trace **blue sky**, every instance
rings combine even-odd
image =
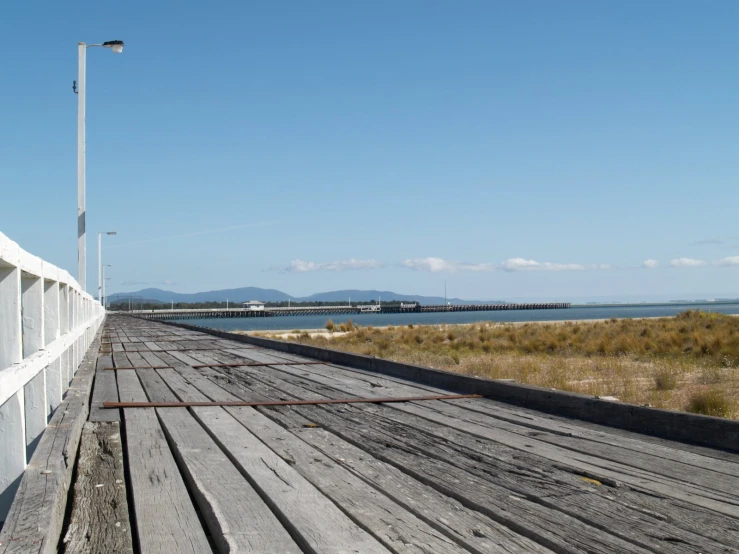
[[[96,287],[96,232],[115,229],[119,235],[105,239],[105,261],[112,264],[110,292],[156,286],[184,292],[243,286],[275,287],[297,296],[341,288],[371,288],[421,294],[441,294],[447,276],[450,295],[468,298],[550,298],[739,296],[739,234],[735,209],[739,202],[738,3],[733,1],[472,1],[421,0],[237,2],[30,2],[7,0],[0,16],[0,65],[3,69],[0,118],[0,230],[27,250],[76,273],[76,98],[70,87],[77,70],[77,42],[126,41],[122,56],[100,49],[88,51],[87,162],[88,290]]]

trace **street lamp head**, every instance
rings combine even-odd
[[[111,41],[103,42],[103,46],[111,49],[115,53],[119,54],[123,52],[124,42],[120,40],[115,40]]]
[[[113,231],[110,231],[105,233],[108,235],[117,235],[117,232]]]

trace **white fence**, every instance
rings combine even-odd
[[[26,467],[51,415],[60,403],[79,365],[104,318],[104,308],[92,297],[83,291],[75,280],[66,272],[21,249],[17,244],[0,232],[0,521],[4,520]]]

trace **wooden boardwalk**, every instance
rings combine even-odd
[[[739,552],[739,455],[657,439],[547,415],[485,399],[407,402],[390,404],[328,404],[268,407],[104,408],[104,401],[208,401],[322,399],[425,396],[450,393],[423,385],[286,354],[156,322],[109,315],[103,334],[88,419],[82,434],[71,503],[64,522],[63,552],[207,553],[213,552],[374,554],[504,553],[716,553]],[[0,552],[25,552],[21,527],[2,530],[17,541],[0,546]]]

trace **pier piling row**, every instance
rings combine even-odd
[[[174,320],[223,318],[268,317],[303,315],[335,315],[369,313],[378,314],[449,312],[536,310],[567,309],[571,307],[570,303],[556,303],[488,304],[454,305],[423,305],[417,304],[411,307],[393,304],[376,306],[369,312],[365,306],[332,306],[284,308],[266,307],[262,310],[253,310],[241,308],[158,310],[135,310],[127,313],[146,319],[163,321]]]

